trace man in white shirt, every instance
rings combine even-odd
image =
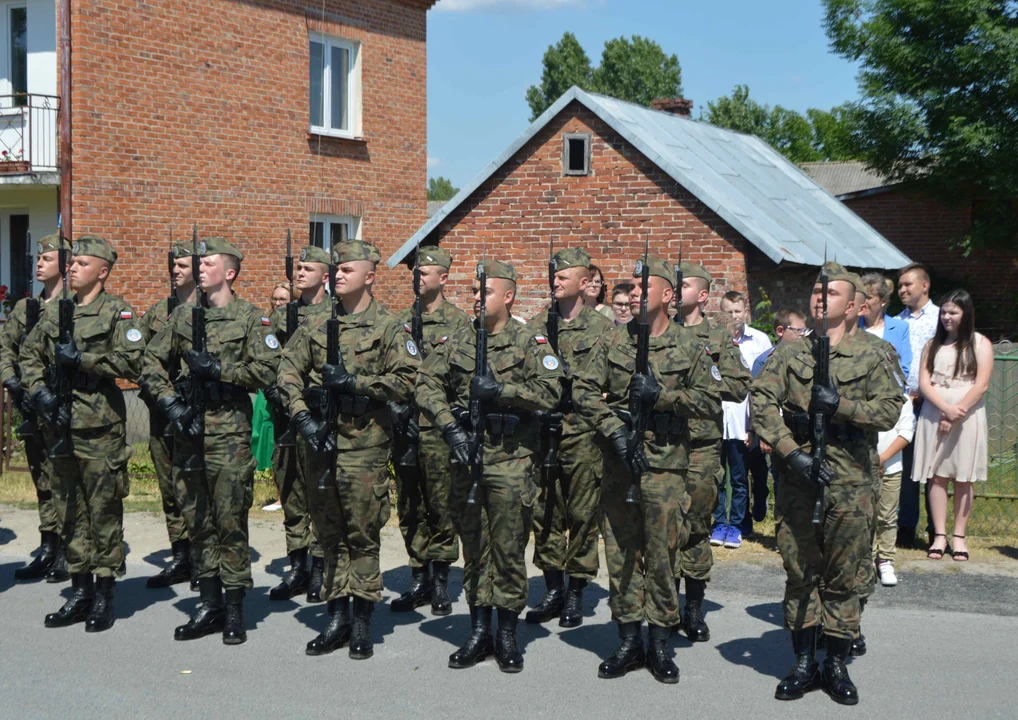
[[[906,308],[896,317],[908,323],[912,360],[906,381],[907,392],[912,400],[914,412],[917,417],[922,401],[919,391],[919,374],[923,349],[934,334],[939,320],[939,308],[930,299],[930,278],[927,269],[921,264],[913,263],[903,268],[899,273],[898,288],[899,297]],[[897,546],[908,548],[914,547],[916,530],[919,518],[919,483],[912,480],[913,447],[910,443],[903,452],[903,465],[899,507]],[[932,537],[933,530],[928,521],[927,533]],[[927,493],[927,516],[930,517]]]
[[[744,531],[752,532],[752,519],[748,516],[749,494],[748,470],[753,469],[755,498],[761,499],[765,513],[767,472],[766,460],[758,448],[752,448],[753,443],[749,433],[749,397],[741,403],[722,402],[723,417],[722,464],[728,468],[732,493],[730,513],[727,508],[727,492],[723,482],[720,489],[718,505],[714,513],[715,526],[710,539],[711,545],[734,549],[741,546]],[[721,311],[728,321],[735,343],[739,348],[743,363],[748,370],[760,354],[773,346],[766,334],[748,326],[748,300],[742,293],[728,292],[722,298]],[[762,494],[759,486],[762,482]]]

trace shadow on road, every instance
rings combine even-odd
[[[763,603],[756,605],[747,607],[746,612],[752,617],[776,626],[780,628],[784,628],[784,619],[782,603],[778,602],[772,603]]]
[[[394,593],[395,598],[407,590],[411,580],[410,567],[405,565],[382,572],[383,588]],[[450,597],[453,603],[457,602],[462,592],[463,574],[462,568],[453,566],[449,570],[449,576],[448,589]],[[418,611],[423,612],[430,612],[425,605]]]
[[[114,594],[114,610],[116,619],[120,620],[128,618],[142,611],[159,602],[171,601],[178,594],[172,589],[150,589],[146,587],[147,577],[134,577],[116,582]],[[175,587],[183,587],[187,593],[188,585],[185,583]]]
[[[21,562],[16,562],[0,565],[0,593],[3,593],[16,585],[14,575],[14,571],[25,564]]]
[[[12,529],[0,527],[0,546],[5,545],[17,538],[17,534]]]
[[[793,659],[790,649],[788,633],[783,629],[783,615],[780,603],[766,603],[748,607],[746,611],[750,616],[773,625],[777,625],[778,629],[765,631],[759,638],[741,638],[722,643],[717,646],[718,651],[724,659],[733,664],[751,668],[761,674],[779,679],[784,677]]]

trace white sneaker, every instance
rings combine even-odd
[[[880,578],[881,586],[890,587],[896,586],[898,581],[892,563],[887,561],[878,564],[877,566]]]
[[[262,507],[262,510],[268,512],[272,512],[281,510],[282,508],[281,504],[277,501]]]

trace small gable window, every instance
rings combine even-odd
[[[563,138],[563,175],[570,176],[585,176],[590,174],[591,144],[591,133],[564,133]]]

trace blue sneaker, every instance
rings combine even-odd
[[[742,533],[737,527],[729,527],[728,531],[723,543],[725,548],[734,549],[740,548],[742,544]]]
[[[715,526],[709,540],[711,546],[721,546],[725,544],[729,529],[727,525],[719,524]]]

